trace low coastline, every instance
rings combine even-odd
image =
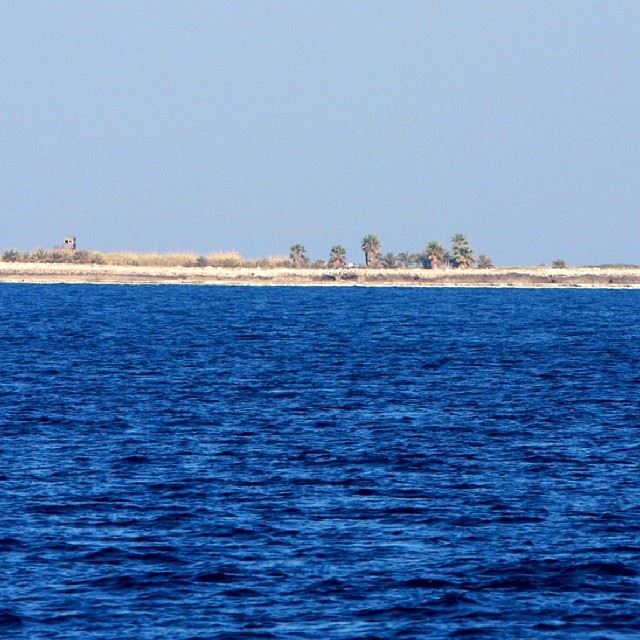
[[[348,269],[213,267],[168,267],[91,265],[60,263],[18,263],[0,262],[0,283],[69,284],[184,284],[219,285],[284,286],[367,286],[446,287],[533,288],[640,288],[640,268],[606,267],[559,268],[541,267],[504,267],[488,269],[402,269],[352,268]]]

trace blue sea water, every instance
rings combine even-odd
[[[640,629],[640,291],[136,286],[0,285],[0,636],[8,638],[336,639],[485,638],[639,638]]]

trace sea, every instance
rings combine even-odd
[[[632,639],[640,637],[640,290],[70,285],[0,284],[0,637],[39,639],[282,639],[543,638]]]

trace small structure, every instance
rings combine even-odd
[[[64,239],[63,244],[54,246],[54,251],[62,251],[75,252],[77,248],[77,242],[75,236],[65,236]]]

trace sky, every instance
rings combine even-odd
[[[59,243],[65,234],[76,234],[80,247],[104,251],[236,250],[248,257],[287,254],[291,244],[303,243],[311,258],[327,258],[332,245],[344,244],[351,260],[361,261],[360,243],[365,234],[377,234],[385,251],[419,251],[434,238],[447,245],[453,233],[465,233],[476,252],[490,255],[500,265],[542,264],[562,257],[570,264],[640,263],[640,4],[636,1],[350,1],[181,1],[39,2],[3,2],[0,34],[0,248],[34,249]]]

